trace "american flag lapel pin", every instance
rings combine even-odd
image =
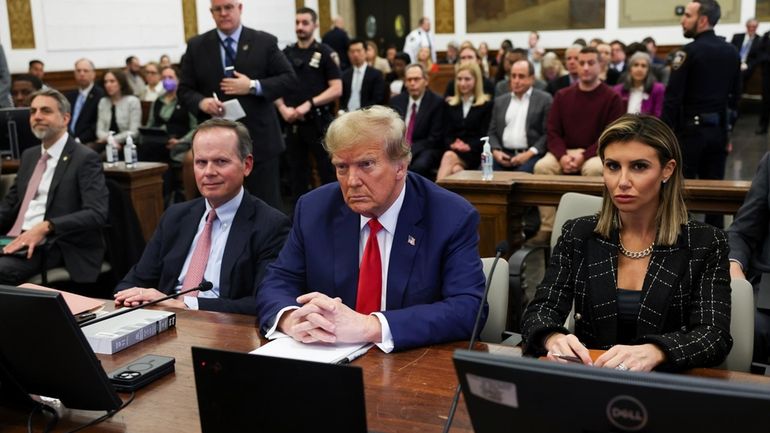
[[[408,236],[408,242],[411,246],[415,246],[416,244],[416,240],[412,235]]]

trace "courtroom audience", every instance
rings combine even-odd
[[[141,95],[143,92],[146,86],[145,82],[142,76],[142,70],[140,60],[135,56],[126,57],[124,73],[132,91],[132,94],[137,95]]]
[[[387,74],[391,72],[391,67],[387,59],[379,56],[378,46],[375,42],[371,40],[366,40],[366,60],[367,64],[375,69],[380,71],[383,75]]]
[[[564,363],[560,356],[578,356],[583,364],[626,371],[675,370],[717,366],[724,360],[733,345],[730,330],[731,299],[727,236],[721,230],[688,218],[683,196],[682,156],[676,137],[662,121],[648,115],[625,115],[609,126],[599,139],[599,154],[603,164],[604,193],[599,215],[576,218],[565,223],[545,275],[525,313],[522,328],[526,353]],[[607,350],[592,362],[588,349]],[[567,329],[564,324],[568,314],[574,317],[574,330]]]
[[[512,49],[504,55],[503,59],[502,66],[497,69],[494,96],[496,98],[506,93],[510,92],[510,74],[512,65],[519,61],[527,59],[527,52],[523,49]]]
[[[458,64],[471,63],[477,64],[481,69],[481,59],[478,52],[470,42],[464,42],[460,49],[460,55]],[[495,86],[493,81],[482,76],[482,87],[485,94],[494,95],[495,90]],[[454,78],[447,83],[444,95],[446,99],[454,95],[455,87]]]
[[[391,72],[385,76],[385,82],[391,98],[401,93],[406,92],[405,81],[405,72],[406,68],[411,62],[408,54],[399,51],[394,57]]]
[[[163,94],[164,90],[160,75],[161,69],[158,63],[154,62],[148,62],[143,68],[143,75],[146,81],[146,85],[142,93],[137,95],[141,101],[152,102],[156,100],[159,96]]]
[[[257,294],[257,308],[261,331],[269,338],[275,338],[278,331],[304,343],[375,343],[384,353],[445,342],[469,339],[482,301],[484,277],[478,253],[479,213],[466,200],[407,170],[412,149],[404,139],[406,125],[396,112],[380,105],[340,115],[329,127],[324,143],[336,170],[338,182],[325,185],[301,197],[297,203],[291,232],[277,260],[271,264]],[[421,66],[411,66],[406,72],[409,81],[412,71],[421,72]]]
[[[501,43],[496,56],[495,63],[500,66],[503,62],[503,58],[504,54],[514,48],[513,43],[508,39],[504,39]]]
[[[161,96],[152,103],[148,116],[147,127],[164,129],[168,134],[169,139],[165,146],[170,154],[170,159],[178,163],[182,162],[185,153],[189,150],[192,136],[197,125],[197,120],[178,100],[177,92],[179,80],[178,71],[175,67],[170,66],[162,69],[161,76],[161,84],[164,90]]]
[[[565,64],[566,74],[550,81],[547,88],[548,92],[555,96],[558,91],[578,82],[580,69],[578,57],[582,48],[580,45],[573,44],[565,50]]]
[[[482,150],[482,144],[481,137],[486,136],[488,131],[492,108],[491,96],[484,93],[482,86],[482,75],[479,66],[474,63],[466,63],[457,65],[455,77],[455,89],[454,96],[450,97],[446,103],[445,112],[446,131],[444,133],[444,146],[447,150],[443,154],[437,174],[437,180],[467,168],[476,170],[480,165],[480,157]]]
[[[621,73],[615,69],[610,67],[612,56],[612,48],[609,44],[601,43],[596,48],[599,54],[599,60],[601,67],[599,76],[602,81],[611,86],[617,84]]]
[[[28,73],[36,77],[41,81],[42,85],[41,89],[45,90],[49,88],[44,82],[45,70],[45,66],[42,60],[34,59],[28,62]]]
[[[642,52],[637,52],[630,57],[628,64],[628,72],[623,76],[622,83],[614,86],[613,90],[620,95],[623,104],[627,113],[634,113],[649,114],[660,118],[662,112],[665,89],[664,85],[656,81],[651,71],[652,64],[649,54]]]
[[[135,140],[138,136],[138,129],[141,124],[141,104],[139,100],[132,92],[125,75],[121,70],[110,70],[104,74],[103,85],[106,95],[98,103],[97,138],[95,150],[101,151],[106,144],[110,132],[114,133],[115,141],[120,147],[130,135]]]
[[[548,118],[548,136],[547,143],[548,151],[545,156],[536,163],[534,170],[535,174],[580,174],[586,176],[599,176],[602,171],[602,165],[597,153],[597,140],[606,126],[623,114],[623,107],[620,97],[608,86],[600,81],[599,75],[602,67],[597,49],[588,47],[582,49],[578,55],[579,71],[579,80],[577,84],[561,90],[555,95]],[[550,240],[555,212],[554,207],[540,207],[541,223],[540,231],[529,241],[533,244],[547,245]]]
[[[183,309],[218,311],[253,315],[257,313],[254,297],[268,264],[276,258],[286,239],[291,224],[287,217],[261,200],[247,193],[243,187],[244,179],[253,168],[252,143],[248,130],[242,124],[224,119],[211,119],[198,126],[192,138],[195,182],[202,197],[170,206],[163,215],[139,261],[115,288],[114,301],[116,305],[137,306],[179,291],[197,288],[204,280],[212,284],[212,290],[190,292],[182,297],[161,302],[164,306]]]
[[[478,47],[478,52],[480,59],[480,64],[482,72],[483,77],[488,78],[490,77],[490,66],[492,66],[490,61],[492,58],[490,57],[489,50],[488,46],[486,42],[481,42]]]
[[[454,64],[458,62],[459,58],[459,49],[455,41],[451,41],[447,43],[447,47],[445,56],[437,62],[440,64]]]
[[[746,279],[753,285],[757,308],[755,314],[753,357],[753,362],[766,363],[770,362],[770,292],[770,236],[770,168],[770,152],[766,152],[760,161],[757,170],[743,204],[736,214],[734,219],[727,231],[729,243],[730,274],[733,279]]]
[[[43,84],[36,76],[29,74],[20,74],[13,77],[11,88],[11,94],[13,101],[15,107],[19,108],[24,107],[28,107],[30,103],[30,97],[35,92],[42,89]]]
[[[161,69],[161,70],[167,67],[172,66],[172,63],[170,57],[166,54],[164,54],[160,56],[160,58],[158,64]]]
[[[547,52],[543,57],[541,64],[541,73],[538,78],[548,83],[549,88],[551,82],[567,74],[561,61],[556,53],[552,52]]]
[[[431,58],[431,52],[430,48],[426,46],[421,46],[417,52],[416,63],[422,65],[424,69],[428,72],[432,73],[438,71],[438,65],[434,64]]]
[[[70,133],[75,139],[84,144],[92,143],[97,140],[96,129],[97,131],[98,107],[100,101],[105,95],[104,89],[95,82],[95,70],[94,65],[90,59],[82,58],[75,62],[74,76],[77,87],[77,89],[71,91],[66,94],[72,108],[72,117],[69,124],[69,129]]]

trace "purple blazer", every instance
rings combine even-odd
[[[661,83],[655,81],[650,93],[645,95],[641,105],[641,113],[646,114],[653,115],[657,117],[661,116],[665,90],[665,86]],[[620,95],[622,100],[625,112],[628,108],[629,96],[629,91],[624,89],[622,83],[617,85],[613,86],[613,90]]]

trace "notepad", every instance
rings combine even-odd
[[[236,121],[247,116],[243,108],[238,99],[231,99],[223,102],[224,109],[224,113],[223,118],[229,120]]]
[[[88,312],[95,312],[102,309],[106,301],[91,298],[42,286],[29,283],[25,283],[18,286],[22,288],[28,288],[40,290],[57,292],[61,293],[66,303],[70,309],[73,315],[77,315]]]
[[[373,345],[365,343],[336,343],[332,344],[326,343],[303,343],[287,336],[275,339],[260,347],[250,352],[250,354],[327,363],[346,363],[350,362],[366,353]]]

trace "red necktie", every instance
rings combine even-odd
[[[34,169],[33,173],[28,182],[26,191],[15,222],[11,229],[7,234],[9,236],[18,236],[21,234],[23,222],[30,203],[36,196],[42,177],[46,168],[46,164],[50,156],[47,152],[43,152]]]
[[[407,129],[406,136],[407,143],[411,146],[412,142],[412,138],[416,119],[417,111],[417,104],[413,102],[412,106],[412,110],[410,116]]]
[[[368,223],[370,231],[360,265],[356,311],[362,314],[368,314],[381,310],[382,278],[382,267],[379,246],[377,238],[377,234],[383,226],[375,219],[371,219]]]
[[[216,218],[216,213],[213,208],[209,213],[201,235],[197,243],[189,264],[188,269],[183,282],[182,290],[187,290],[195,287],[202,283],[210,252],[211,244],[211,234],[213,222]],[[198,296],[198,291],[193,291],[186,296]]]

